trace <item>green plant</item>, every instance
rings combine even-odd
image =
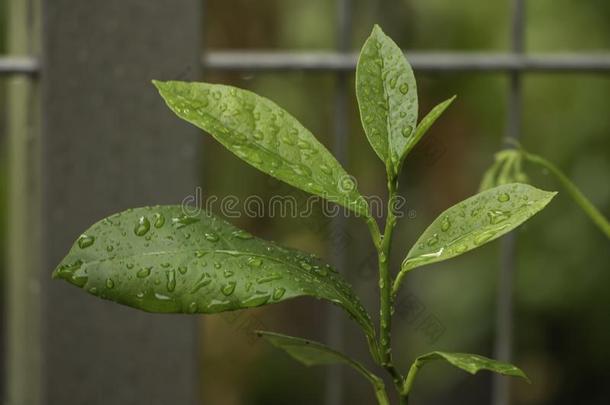
[[[574,201],[606,237],[610,238],[610,223],[604,216],[585,196],[567,176],[555,165],[541,156],[529,152],[522,148],[518,143],[515,148],[506,149],[496,153],[494,157],[494,162],[485,173],[480,185],[480,191],[481,191],[500,185],[517,181],[529,183],[529,178],[523,168],[523,162],[527,162],[539,167],[553,175],[566,190],[568,194]]]
[[[356,90],[362,122],[368,140],[386,168],[389,197],[384,232],[369,211],[367,200],[358,192],[352,179],[321,143],[293,117],[269,100],[247,91],[228,86],[208,83],[153,82],[169,107],[181,118],[206,131],[236,155],[258,169],[296,187],[346,207],[366,222],[378,254],[380,305],[379,328],[375,328],[368,313],[340,274],[314,256],[261,240],[208,213],[186,215],[181,206],[161,206],[132,209],[111,216],[95,224],[82,234],[54,272],[54,277],[61,278],[97,296],[150,312],[215,313],[265,305],[300,296],[308,296],[326,300],[343,308],[362,328],[374,362],[389,373],[402,404],[406,404],[417,372],[427,361],[442,360],[473,374],[483,369],[528,379],[518,367],[475,355],[437,351],[417,357],[406,377],[394,366],[391,348],[392,307],[399,288],[412,269],[455,257],[493,240],[515,228],[548,204],[555,194],[517,183],[505,184],[486,190],[447,209],[428,227],[409,251],[394,278],[388,266],[393,232],[397,219],[394,207],[398,185],[397,178],[405,158],[434,122],[453,101],[454,97],[440,104],[419,122],[416,83],[412,70],[399,47],[376,26],[362,49],[356,72]],[[360,363],[320,343],[274,333],[259,331],[259,335],[306,365],[341,363],[351,366],[372,384],[379,404],[390,404],[383,380]]]

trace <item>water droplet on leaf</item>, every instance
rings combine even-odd
[[[84,234],[78,238],[78,244],[79,248],[84,249],[94,244],[95,239],[93,236],[89,236]]]
[[[230,281],[232,282],[229,282],[221,288],[221,292],[226,296],[228,296],[232,295],[234,291],[236,286],[236,282],[234,281]]]
[[[497,200],[500,202],[506,202],[510,200],[510,198],[509,194],[505,193],[502,193],[498,195]]]
[[[276,289],[275,287],[273,294],[273,298],[274,300],[278,300],[282,298],[285,293],[286,290],[285,289],[281,287],[277,287]]]
[[[138,219],[138,221],[134,229],[134,233],[138,236],[144,236],[150,229],[150,223],[148,219],[144,216],[143,216]]]

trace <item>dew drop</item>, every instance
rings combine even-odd
[[[299,263],[301,268],[307,271],[310,271],[312,268],[312,266],[308,263],[304,261],[302,261]]]
[[[490,210],[488,213],[489,220],[491,224],[497,224],[506,220],[510,218],[511,214],[507,211],[495,210]]]
[[[270,294],[266,292],[258,291],[255,294],[246,299],[241,302],[242,307],[255,307],[263,305],[268,302],[270,298]]]
[[[237,230],[232,232],[232,235],[237,238],[245,240],[252,239],[253,237],[251,234],[243,230]]]
[[[285,289],[281,287],[277,287],[276,289],[275,287],[273,294],[273,298],[274,300],[278,300],[282,298],[284,295],[286,291]]]
[[[444,232],[448,231],[451,226],[451,223],[448,217],[449,216],[445,216],[442,221],[441,224],[441,230]]]
[[[217,242],[219,239],[218,235],[216,233],[210,232],[209,233],[205,233],[205,239],[211,242]]]
[[[433,246],[437,244],[438,242],[438,236],[439,235],[435,234],[427,240],[426,243],[429,246]]]
[[[497,200],[500,202],[506,202],[510,200],[510,198],[509,194],[505,193],[502,193],[498,195]]]
[[[172,219],[172,224],[177,228],[175,229],[180,229],[186,226],[190,225],[194,223],[199,222],[199,218],[189,216],[185,215],[181,215],[181,216],[173,218]]]
[[[156,299],[160,300],[161,301],[167,301],[171,300],[171,297],[160,293],[155,293],[154,295]]]
[[[400,91],[403,95],[408,93],[409,89],[409,85],[406,83],[404,83],[400,85],[399,89]]]
[[[188,269],[186,266],[179,266],[178,269],[179,273],[183,275],[187,273]]]
[[[325,277],[327,276],[329,271],[327,267],[322,268],[318,266],[315,266],[314,269],[315,272],[319,275],[323,277]]]
[[[153,214],[153,226],[156,228],[162,228],[165,223],[165,217],[160,213],[157,213]]]
[[[236,282],[235,281],[231,281],[224,285],[225,286],[221,287],[221,292],[226,296],[228,296],[232,295],[235,290],[236,284]]]
[[[194,301],[190,303],[188,307],[188,312],[192,314],[197,312],[198,308],[198,306],[196,302]]]
[[[257,257],[251,257],[247,260],[247,264],[252,267],[260,267],[262,264],[262,259]]]
[[[91,246],[94,243],[95,239],[93,236],[89,236],[84,234],[78,238],[78,244],[79,248],[84,249]]]
[[[105,284],[108,289],[110,289],[114,288],[115,284],[113,280],[110,278],[107,279]]]
[[[136,276],[139,278],[144,278],[148,277],[151,273],[152,267],[142,267],[136,274]]]
[[[407,126],[405,126],[402,130],[402,132],[401,132],[404,137],[409,137],[411,135],[412,131],[412,127],[409,125]]]
[[[166,272],[166,274],[167,282],[166,287],[169,292],[173,292],[175,290],[176,284],[175,272],[173,269]]]
[[[144,216],[141,216],[138,220],[137,224],[134,228],[134,233],[138,236],[144,236],[150,229],[150,223],[148,219]]]

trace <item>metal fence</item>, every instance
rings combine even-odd
[[[501,73],[509,76],[509,86],[507,96],[507,111],[506,138],[519,139],[521,124],[522,92],[522,76],[535,72],[594,73],[610,74],[610,54],[586,54],[582,53],[552,54],[529,54],[525,52],[524,41],[526,21],[524,0],[512,0],[512,21],[510,53],[409,52],[409,60],[416,71],[441,73],[464,72],[476,74]],[[285,72],[290,71],[333,72],[336,76],[334,107],[334,133],[333,152],[343,164],[348,164],[346,143],[347,125],[348,75],[355,70],[357,55],[351,49],[349,39],[352,21],[352,0],[336,0],[336,17],[337,25],[336,52],[314,52],[204,51],[200,60],[203,71],[264,71]],[[502,239],[502,250],[499,266],[499,285],[497,293],[497,307],[495,357],[504,360],[510,360],[512,353],[512,282],[515,269],[515,234]],[[46,78],[40,75],[42,61],[34,56],[0,56],[0,76],[23,76],[33,83]],[[327,405],[336,405],[342,403],[341,382],[341,373],[335,370],[328,377],[326,400]],[[493,401],[494,405],[505,405],[509,403],[509,393],[507,379],[494,379]],[[336,313],[331,312],[327,327],[329,344],[341,347],[342,331]],[[347,259],[344,251],[336,251],[332,254],[338,267],[342,268]],[[343,234],[345,223],[341,218],[333,222],[334,229],[333,234]]]

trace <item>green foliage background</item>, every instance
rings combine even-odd
[[[610,253],[607,240],[566,196],[559,195],[547,209],[519,230],[516,294],[515,362],[532,378],[533,385],[512,381],[515,404],[544,404],[605,403],[609,400],[610,324]],[[460,96],[427,135],[430,140],[414,150],[403,169],[402,189],[416,217],[399,223],[392,264],[394,269],[419,234],[445,208],[476,192],[481,175],[500,146],[505,124],[507,78],[501,74],[424,74],[416,72],[422,113],[453,94]],[[324,393],[324,369],[307,369],[247,334],[244,324],[325,341],[326,304],[300,299],[277,306],[202,319],[201,357],[203,402],[221,405],[321,404]],[[542,154],[562,168],[607,217],[610,213],[610,75],[572,74],[529,74],[524,78],[523,145],[532,152]],[[411,275],[406,288],[423,308],[423,314],[438,317],[446,331],[433,343],[414,321],[396,317],[395,357],[404,369],[417,354],[439,349],[491,354],[494,335],[494,316],[499,243],[494,243],[475,252]],[[510,2],[477,0],[355,0],[351,41],[354,51],[359,48],[376,22],[397,42],[407,50],[505,51],[509,49]],[[207,49],[333,50],[336,39],[335,1],[324,0],[208,0],[204,36]],[[610,5],[609,1],[528,0],[526,48],[528,52],[610,52]],[[362,223],[350,222],[348,235],[332,235],[327,221],[319,213],[308,219],[242,218],[235,224],[263,237],[329,257],[328,240],[349,250],[349,266],[344,271],[373,314],[378,311],[372,256],[374,252]],[[304,72],[239,74],[206,72],[205,80],[237,85],[271,98],[292,113],[327,146],[332,148],[335,79],[333,74]],[[270,179],[239,160],[206,137],[202,171],[204,196],[233,194],[243,198],[255,193],[265,200],[275,194],[305,197],[303,193]],[[489,403],[490,375],[471,376],[437,363],[420,373],[413,396],[413,403]],[[357,176],[362,193],[384,196],[384,170],[360,129],[352,74],[349,78],[349,172]],[[370,403],[373,399],[369,389],[357,376],[346,369],[346,403]],[[345,322],[346,350],[367,359],[366,346],[355,326]],[[6,174],[4,146],[0,152],[0,224],[5,224]],[[554,180],[540,173],[532,177],[535,185],[548,190],[559,189]],[[0,141],[6,141],[3,113],[0,117]],[[0,241],[8,237],[2,225]]]
[[[519,230],[516,288],[515,362],[533,379],[533,385],[512,381],[515,404],[602,403],[610,397],[605,381],[610,375],[605,366],[610,359],[610,298],[606,292],[610,280],[608,242],[567,197],[560,195],[547,209]],[[430,140],[414,150],[404,167],[400,185],[416,217],[399,223],[395,245],[394,269],[417,236],[444,208],[476,192],[482,174],[503,140],[508,80],[503,74],[423,74],[416,71],[422,114],[454,93],[459,98],[427,134]],[[610,188],[607,178],[610,168],[610,76],[579,74],[529,74],[524,78],[523,146],[550,159],[564,169],[606,216],[610,210]],[[414,271],[407,284],[408,295],[424,307],[423,316],[437,316],[446,330],[433,344],[415,320],[396,318],[395,358],[405,368],[417,353],[438,349],[469,351],[491,355],[494,335],[495,296],[500,244],[496,242],[476,252],[423,271]],[[355,1],[351,44],[357,51],[375,22],[406,50],[440,50],[498,52],[509,50],[510,2],[428,0],[424,1]],[[282,404],[289,398],[295,403],[319,403],[323,397],[323,369],[306,369],[259,343],[252,344],[238,329],[239,320],[205,319],[202,393],[214,404]],[[331,1],[262,1],[234,0],[208,3],[205,38],[208,49],[333,50],[336,41],[335,4]],[[542,0],[527,3],[527,52],[610,52],[610,4],[601,0],[584,2]],[[223,74],[208,72],[204,79],[249,88],[276,101],[302,121],[326,146],[332,147],[335,79],[331,73],[285,73]],[[349,237],[337,242],[322,216],[307,220],[266,218],[257,220],[242,218],[239,224],[259,235],[330,256],[326,243],[334,239],[341,247],[347,238],[350,264],[344,271],[375,314],[377,309],[371,247],[362,224],[349,222]],[[213,142],[205,141],[204,194],[235,194],[244,197],[256,192],[264,198],[277,194],[305,197],[299,192],[271,180],[236,159]],[[489,403],[491,380],[488,375],[471,377],[441,365],[433,365],[419,376],[413,396],[413,403]],[[384,195],[383,168],[368,144],[359,123],[352,76],[349,77],[349,171],[358,177],[360,191],[370,195]],[[299,301],[260,310],[252,316],[274,330],[325,339],[319,328],[324,324],[323,308]],[[372,395],[356,376],[347,370],[346,403],[372,401]],[[365,347],[354,328],[346,322],[345,342],[351,351],[366,356]],[[550,191],[559,186],[543,173],[534,173],[533,183]]]

